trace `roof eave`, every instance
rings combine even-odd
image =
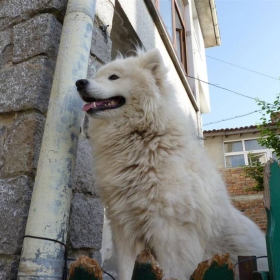
[[[215,1],[216,0],[194,0],[198,17],[202,32],[204,40],[205,48],[210,47],[219,46],[221,45],[221,41],[219,28],[216,8]]]
[[[239,134],[256,133],[261,131],[257,128],[246,128],[248,129],[232,130],[223,130],[217,131],[203,132],[203,137],[207,138],[221,136],[239,135]]]

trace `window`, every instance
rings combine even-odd
[[[187,74],[186,46],[186,37],[184,15],[184,5],[182,0],[156,0],[156,5],[160,13],[163,22],[169,35],[177,54],[178,58],[181,62]]]
[[[125,56],[135,49],[135,46],[143,47],[143,46],[139,37],[132,26],[121,6],[119,1],[115,1],[115,5],[113,17],[112,27],[110,35],[110,38],[112,42],[111,53],[111,59],[114,60],[120,52],[124,57]]]
[[[258,143],[257,139],[244,139],[244,140],[225,142],[224,143],[225,162],[225,166],[229,168],[242,166],[247,165],[254,165],[259,162],[260,163],[266,163],[269,159],[269,158],[273,157],[273,150],[267,148],[262,146]]]

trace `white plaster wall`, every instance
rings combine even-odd
[[[260,132],[255,132],[257,133],[249,133],[230,135],[226,137],[227,136],[216,136],[212,138],[208,136],[204,142],[204,147],[207,152],[209,156],[215,164],[217,168],[225,168],[223,143],[227,141],[231,141],[235,140],[237,141],[245,139],[254,139],[260,137]]]
[[[195,6],[194,0],[191,0],[188,5],[192,18],[192,23],[188,30],[191,35],[192,45],[192,52],[195,71],[193,76],[191,72],[190,75],[202,80],[208,82],[207,68],[205,52],[205,47],[202,33]],[[210,105],[209,88],[208,84],[196,80],[195,86],[196,86],[195,90],[197,94],[199,101],[201,113],[210,113]]]
[[[208,82],[207,68],[206,63],[205,51],[203,39],[201,30],[199,22],[197,17],[193,19],[194,27],[193,33],[194,41],[194,50],[193,48],[195,60],[194,58],[196,67],[197,75],[196,77],[200,80]],[[199,86],[198,89],[200,101],[200,105],[202,113],[209,113],[210,111],[210,107],[209,88],[208,84],[204,83],[205,82],[198,81]]]
[[[168,68],[170,68],[169,75],[169,79],[174,83],[176,90],[177,94],[177,98],[182,108],[187,116],[191,117],[191,122],[197,124],[197,118],[196,113],[194,109],[183,85],[172,62],[163,42],[145,4],[143,0],[119,0],[119,2],[126,14],[131,24],[135,30],[144,46],[148,50],[152,48],[158,48],[163,56],[164,61]]]
[[[223,143],[223,137],[215,137],[213,138],[207,138],[204,142],[204,147],[208,155],[212,160],[215,164],[217,168],[224,168],[225,166],[224,160]]]

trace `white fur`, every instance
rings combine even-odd
[[[144,54],[124,59],[119,59],[106,65],[99,70],[87,89],[88,94],[97,98],[106,98],[122,94],[126,99],[126,103],[122,107],[98,113],[90,118],[88,131],[92,145],[95,162],[96,183],[106,210],[106,214],[110,222],[119,262],[119,280],[130,280],[136,255],[145,247],[149,247],[164,271],[164,278],[173,277],[179,280],[188,279],[196,268],[198,263],[218,253],[230,253],[233,262],[236,263],[238,255],[267,255],[264,235],[255,224],[232,206],[223,181],[197,140],[193,137],[191,125],[176,102],[172,85],[166,79],[166,70],[158,50],[154,49]],[[107,78],[113,74],[120,76],[118,80],[111,81]],[[267,269],[264,260],[258,269]]]

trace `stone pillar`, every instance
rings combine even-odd
[[[1,0],[0,5],[0,135],[0,214],[0,279],[16,279],[18,266],[29,207],[34,181],[48,103],[57,53],[60,39],[61,23],[66,6],[66,0],[34,1]]]
[[[37,165],[48,105],[64,15],[66,8],[67,0],[28,0],[24,1],[14,0],[0,0],[0,142],[0,280],[11,280],[16,279],[23,239]],[[90,148],[86,136],[82,133],[79,142],[76,169],[73,181],[73,195],[68,237],[69,258],[76,258],[81,253],[101,260],[99,251],[101,247],[103,219],[103,208],[95,191]],[[106,38],[99,27],[103,25],[110,25],[108,30],[110,32],[114,7],[111,1],[97,1],[97,13],[93,38],[89,69],[89,75],[93,74],[100,66],[111,59],[111,44],[110,37]]]

